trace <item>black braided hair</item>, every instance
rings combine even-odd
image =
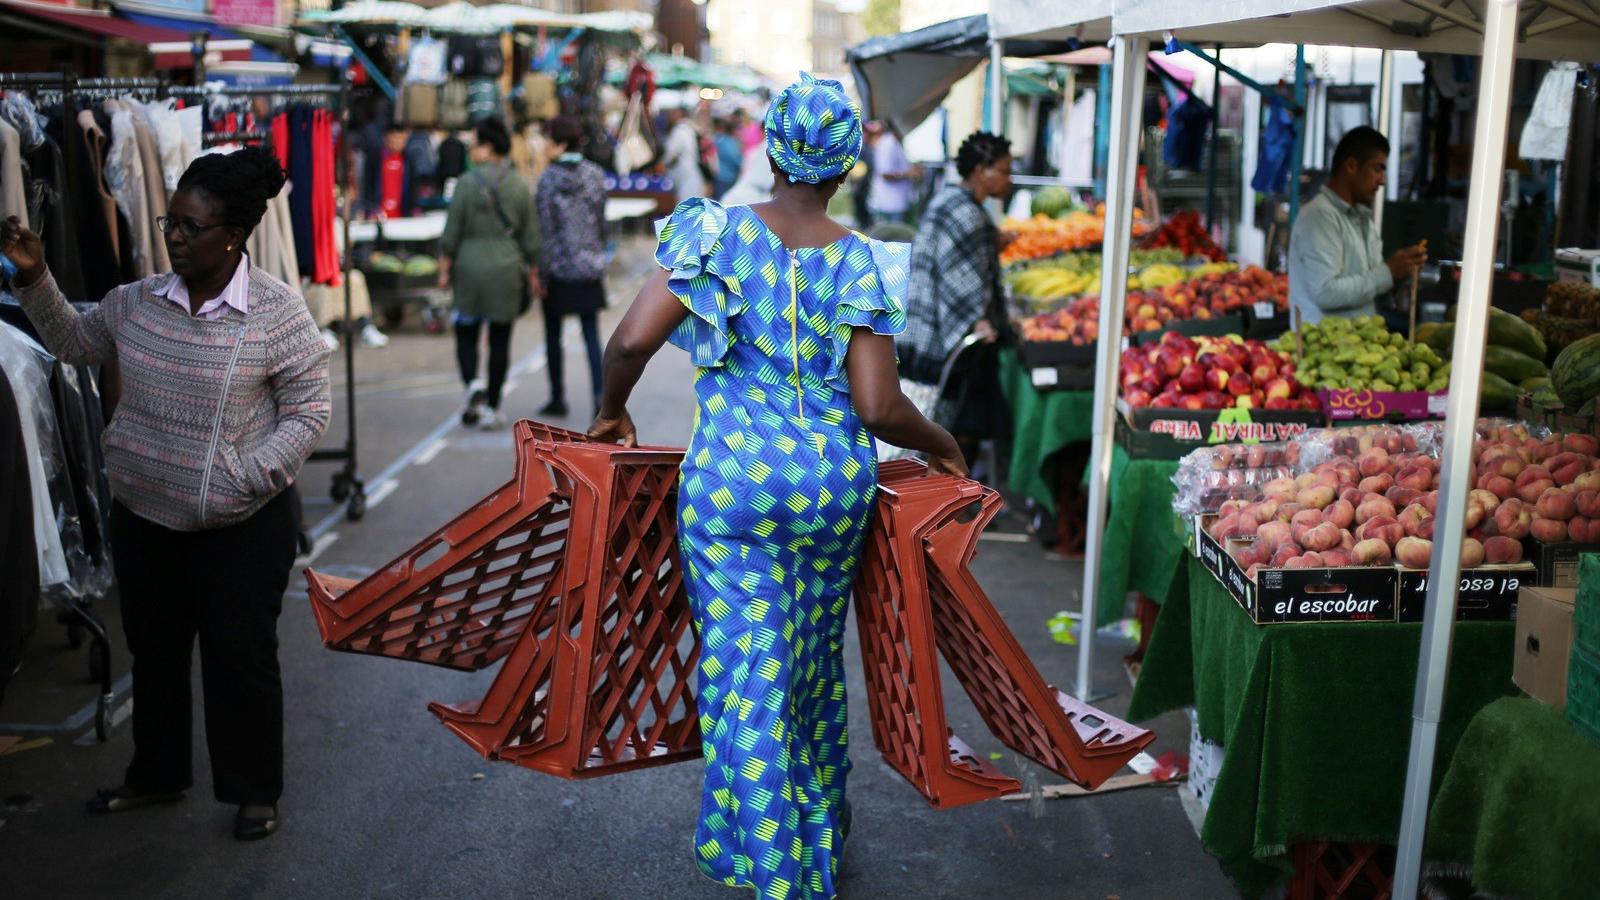
[[[197,157],[180,178],[177,189],[196,188],[202,190],[223,207],[223,224],[242,229],[248,237],[264,215],[268,202],[280,192],[286,183],[286,176],[275,155],[264,147],[248,146],[226,154],[208,154]]]
[[[960,146],[956,159],[957,171],[962,178],[966,178],[978,167],[992,164],[998,160],[1011,154],[1011,146],[1009,141],[1002,137],[985,131],[978,131],[970,135]]]

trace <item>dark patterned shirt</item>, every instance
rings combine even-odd
[[[542,275],[564,281],[591,281],[601,278],[605,265],[605,246],[603,230],[605,197],[604,172],[597,164],[587,160],[570,160],[563,158],[548,167],[539,180],[535,193],[535,203],[543,244]]]
[[[905,331],[896,342],[901,376],[925,384],[937,384],[945,362],[976,323],[994,307],[999,270],[997,228],[970,192],[958,185],[945,185],[931,201],[921,219],[912,248]]]

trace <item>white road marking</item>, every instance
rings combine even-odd
[[[11,732],[74,732],[91,723],[97,710],[98,700],[93,700],[59,723],[50,724],[18,723],[0,723],[0,733]],[[130,672],[122,675],[112,686],[112,695],[117,696],[125,695],[131,688],[132,676]]]
[[[427,465],[433,461],[450,443],[449,437],[441,437],[426,448],[414,461],[414,465],[421,466]]]
[[[367,499],[367,510],[374,509],[396,490],[399,482],[394,477],[379,482],[369,493]]]

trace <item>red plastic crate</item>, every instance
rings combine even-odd
[[[1322,841],[1311,841],[1292,845],[1291,860],[1295,871],[1289,884],[1288,897],[1292,900],[1392,900],[1396,850],[1392,845]]]
[[[1020,791],[1020,784],[973,754],[947,727],[935,649],[943,654],[991,731],[1007,746],[1076,783],[1093,790],[1154,740],[1154,734],[1111,717],[1045,684],[967,568],[976,550],[978,535],[1001,507],[998,494],[968,480],[927,474],[925,466],[910,460],[881,465],[878,514],[868,540],[855,596],[875,742],[887,760],[937,807],[951,807]]]
[[[523,420],[515,425],[516,477],[387,566],[358,583],[306,571],[312,608],[327,646],[474,671],[505,660],[483,700],[458,706],[429,704],[442,721],[483,755],[572,779],[700,757],[698,718],[689,682],[698,654],[675,547],[675,496],[682,451],[586,443],[581,435]]]

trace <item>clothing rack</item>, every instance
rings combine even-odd
[[[309,458],[309,462],[343,462],[343,468],[333,476],[330,494],[334,501],[346,503],[346,517],[351,521],[358,521],[364,516],[366,508],[365,486],[357,471],[356,388],[354,372],[354,345],[348,334],[343,342],[346,377],[346,406],[347,434],[344,448],[316,449]],[[321,98],[327,100],[337,113],[341,124],[341,142],[349,141],[349,92],[347,84],[332,84],[243,87],[170,87],[165,95],[183,99],[203,100],[212,97],[270,97]],[[342,214],[344,250],[341,265],[343,282],[344,318],[347,327],[353,318],[350,280],[351,258],[349,234],[350,216],[346,196],[350,174],[346,154],[338,153],[335,158],[335,182],[338,189],[337,203]],[[206,142],[266,140],[269,132],[213,132],[203,136]]]
[[[109,739],[112,710],[116,699],[112,681],[111,647],[105,626],[91,608],[92,602],[103,597],[82,598],[70,597],[60,619],[67,628],[69,648],[76,649],[82,645],[85,632],[89,638],[89,675],[99,686],[94,723],[95,736],[102,742]],[[68,69],[60,72],[36,73],[18,73],[0,72],[0,90],[23,88],[32,91],[59,91],[62,96],[64,117],[68,120],[76,116],[76,98],[101,92],[154,90],[159,95],[167,91],[167,81],[159,78],[126,77],[81,79]],[[65,168],[69,171],[72,164],[72,141],[64,141],[61,150]]]

